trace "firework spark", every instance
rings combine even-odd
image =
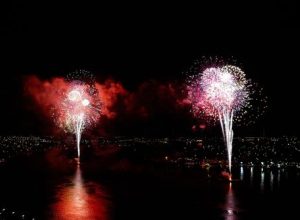
[[[232,146],[233,138],[233,123],[236,113],[241,113],[238,118],[243,114],[247,112],[246,109],[250,102],[250,82],[246,79],[243,71],[238,67],[230,65],[223,65],[225,66],[207,68],[201,73],[190,78],[188,86],[188,94],[189,98],[192,102],[194,114],[202,114],[219,120],[223,136],[227,149],[229,172],[231,172]]]

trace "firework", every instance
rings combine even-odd
[[[251,108],[250,101],[251,101],[252,87],[250,81],[246,79],[244,72],[238,67],[230,65],[222,65],[218,67],[207,68],[201,73],[190,77],[188,83],[188,96],[192,103],[194,113],[198,116],[202,115],[219,121],[220,123],[225,144],[227,148],[229,171],[231,174],[232,143],[233,141],[233,129],[232,129],[234,120],[240,121],[242,117],[241,116],[248,112],[247,109]]]
[[[79,159],[80,157],[80,142],[82,133],[85,128],[93,126],[98,120],[100,116],[101,110],[101,105],[100,101],[98,97],[98,93],[95,87],[95,83],[92,81],[82,80],[78,80],[78,72],[76,72],[76,78],[68,78],[68,86],[66,90],[62,94],[63,98],[60,106],[59,107],[60,111],[59,112],[58,122],[59,126],[63,128],[66,132],[70,132],[75,134],[76,138],[77,148],[77,153]]]

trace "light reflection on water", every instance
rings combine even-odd
[[[225,219],[228,220],[233,220],[237,219],[237,208],[236,199],[232,188],[232,184],[230,181],[229,185],[225,200]]]
[[[278,186],[280,185],[281,172],[282,171],[278,170],[277,178]]]
[[[70,219],[74,220],[79,219],[87,219],[92,220],[96,219],[107,220],[109,219],[108,212],[109,201],[107,196],[102,187],[98,183],[85,181],[82,176],[80,166],[78,166],[75,174],[70,180],[69,184],[60,185],[57,189],[56,197],[56,202],[50,206],[51,211],[49,215],[54,219],[68,220]]]
[[[261,168],[261,172],[260,183],[260,188],[263,192],[264,191],[265,185],[264,186],[265,182],[265,173],[263,168]]]
[[[288,176],[288,172],[286,172],[282,169],[277,169],[277,170],[260,167],[245,167],[241,166],[239,169],[239,180],[245,184],[249,183],[249,185],[253,187],[258,186],[261,192],[263,192],[266,190],[270,190],[272,191],[279,188],[281,180],[282,174],[283,173],[287,176]]]
[[[253,168],[251,165],[250,172],[250,183],[252,186],[253,182]]]
[[[281,213],[289,213],[293,210],[298,210],[290,198],[297,199],[300,192],[297,184],[300,179],[300,170],[269,168],[265,167],[262,171],[261,166],[250,166],[236,167],[233,171],[234,182],[230,183],[221,179],[213,179],[209,182],[201,176],[194,176],[181,183],[181,173],[172,178],[175,174],[171,173],[165,178],[160,175],[149,182],[149,178],[137,181],[139,176],[120,175],[111,179],[109,175],[101,177],[109,183],[109,191],[102,184],[97,177],[101,176],[101,172],[95,171],[85,164],[80,167],[65,164],[65,159],[62,163],[52,162],[60,169],[51,166],[51,170],[46,167],[41,170],[46,174],[44,179],[39,176],[40,172],[35,171],[32,167],[25,167],[21,172],[18,164],[18,169],[9,169],[1,174],[0,189],[0,205],[4,208],[14,211],[19,210],[30,216],[34,216],[38,219],[69,219],[73,220],[80,219],[149,219],[153,216],[171,216],[164,219],[196,219],[194,218],[180,218],[188,213],[196,214],[201,219],[215,219],[209,217],[214,216],[229,220],[242,219],[245,215],[249,220],[248,215],[259,216],[262,211],[267,216],[274,211]],[[172,212],[174,204],[178,205],[177,212]],[[89,178],[85,177],[85,171],[89,171]],[[72,176],[68,176],[70,170],[73,170]],[[165,188],[166,182],[172,187]],[[11,173],[19,177],[13,179]],[[44,185],[44,180],[50,183]],[[66,171],[59,170],[67,167]],[[200,180],[196,184],[192,181]],[[19,182],[24,183],[21,188]],[[178,192],[178,196],[172,196]],[[61,173],[56,174],[57,170]]]
[[[255,190],[252,192],[259,192],[263,194],[268,193],[276,193],[280,188],[280,183],[282,179],[286,176],[286,178],[290,177],[287,170],[281,169],[271,169],[259,167],[249,167],[241,166],[236,169],[235,168],[235,172],[234,176],[238,176],[237,181],[232,182],[228,183],[228,189],[225,190],[224,198],[225,198],[224,202],[222,205],[224,213],[223,218],[227,220],[232,220],[239,219],[242,214],[248,207],[241,207],[238,201],[240,198],[240,190],[241,186],[245,187],[248,185],[250,190]],[[296,175],[298,176],[299,172],[298,171]]]
[[[244,178],[244,168],[242,165],[240,168],[240,179],[243,180]]]
[[[272,192],[274,189],[274,185],[273,187],[274,183],[274,176],[273,172],[270,172],[270,188]]]

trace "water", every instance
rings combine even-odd
[[[101,185],[95,182],[84,181],[82,176],[80,167],[78,166],[73,177],[72,176],[67,183],[59,185],[56,190],[55,195],[56,200],[48,208],[48,217],[55,219],[95,219],[108,219],[107,208],[109,201],[105,192],[101,187]]]
[[[298,203],[296,202],[300,195],[299,185],[300,181],[299,171],[295,169],[264,169],[260,167],[233,167],[233,178],[241,180],[230,183],[217,178],[208,178],[205,170],[178,169],[148,165],[141,167],[129,161],[109,160],[105,162],[103,158],[93,157],[84,160],[79,167],[72,159],[65,157],[61,151],[50,151],[45,154],[24,158],[20,158],[0,167],[1,180],[0,185],[0,208],[6,210],[0,212],[0,216],[12,216],[16,219],[81,219],[181,219],[263,219],[277,218],[290,219],[298,214]]]

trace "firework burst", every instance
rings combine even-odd
[[[58,113],[58,117],[54,116],[58,125],[62,128],[67,132],[74,133],[76,137],[78,158],[80,158],[80,143],[81,137],[83,130],[96,124],[100,117],[101,113],[101,103],[99,99],[97,90],[96,90],[94,81],[90,77],[86,80],[81,79],[77,76],[83,76],[86,78],[87,71],[78,71],[73,76],[68,78],[68,86],[66,90],[61,93],[62,99],[60,104]],[[83,73],[82,75],[79,73]]]
[[[233,129],[232,129],[234,120],[240,122],[244,114],[248,113],[251,106],[250,102],[253,100],[253,87],[249,80],[246,79],[245,74],[240,68],[232,65],[221,65],[207,68],[199,74],[191,76],[188,80],[188,84],[187,88],[188,92],[188,97],[192,104],[194,114],[199,117],[203,116],[214,120],[218,120],[220,123],[223,136],[227,149],[229,170],[231,173],[232,146],[233,138]]]

